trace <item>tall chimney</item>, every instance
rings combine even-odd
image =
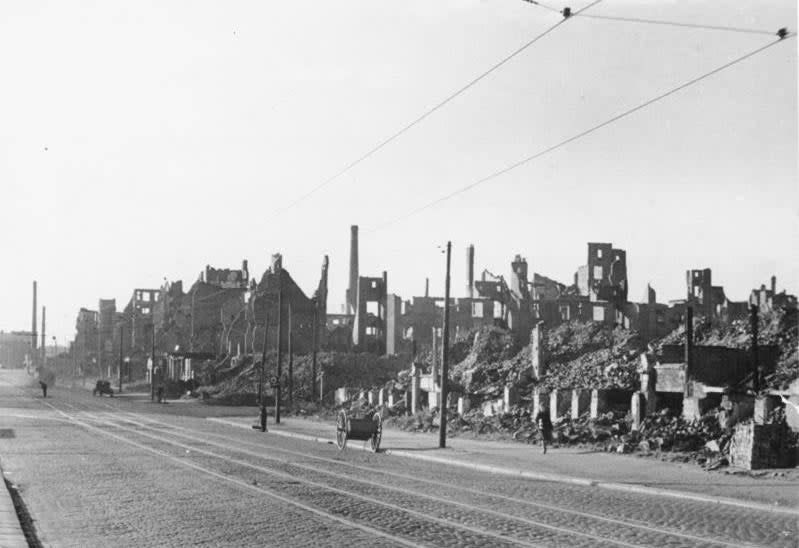
[[[425,293],[424,295],[425,297],[429,297],[429,278],[426,278],[425,281]]]
[[[771,287],[772,295],[776,295],[776,276],[772,275],[774,276],[771,276]]]
[[[355,315],[357,303],[357,296],[359,272],[358,255],[358,225],[351,225],[351,232],[350,257],[349,286],[346,297],[348,312]]]
[[[693,327],[693,309],[690,305],[686,307],[685,339],[684,352],[685,368],[684,397],[689,397],[693,394],[690,393],[690,384],[692,376]]]
[[[32,349],[36,350],[37,346],[37,282],[33,280],[33,293],[32,316]]]
[[[470,244],[467,248],[467,298],[474,298],[474,245]]]

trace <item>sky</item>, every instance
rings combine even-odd
[[[317,286],[323,255],[330,255],[329,311],[339,311],[348,279],[349,225],[360,225],[360,274],[377,276],[387,270],[389,290],[406,298],[422,294],[428,276],[433,294],[443,295],[445,259],[439,247],[453,241],[452,295],[465,295],[465,247],[476,246],[476,270],[508,275],[514,254],[525,256],[531,270],[570,284],[577,266],[586,263],[587,242],[609,242],[627,251],[631,301],[641,299],[649,282],[662,302],[685,296],[685,269],[710,267],[731,300],[746,300],[751,289],[777,275],[778,290],[799,291],[797,151],[797,39],[790,39],[581,139],[411,217],[392,222],[418,208],[775,40],[777,36],[573,17],[390,144],[292,208],[285,207],[560,19],[561,15],[520,0],[273,2],[268,1],[0,2],[0,330],[31,329],[31,280],[39,280],[39,304],[47,306],[47,332],[62,344],[72,337],[79,307],[95,309],[99,298],[115,298],[122,309],[136,288],[158,288],[167,280],[191,284],[207,264],[231,269],[249,259],[251,275],[260,277],[273,253],[282,252],[284,265],[309,296]],[[713,1],[604,0],[584,13],[762,30],[797,29],[795,0],[719,4]],[[552,2],[552,7],[579,9],[589,2]]]

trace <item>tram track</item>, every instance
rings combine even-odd
[[[135,426],[133,432],[163,442],[172,443],[186,450],[210,453],[214,457],[231,459],[230,455],[219,455],[197,447],[196,442],[218,450],[231,451],[239,455],[291,467],[300,473],[321,475],[325,477],[347,482],[354,482],[372,489],[388,490],[406,496],[426,499],[441,504],[456,506],[469,512],[491,515],[497,518],[521,523],[527,526],[543,528],[569,535],[573,535],[618,546],[648,546],[673,544],[676,538],[698,545],[717,546],[758,546],[750,543],[708,538],[595,515],[588,513],[478,491],[437,482],[439,486],[502,500],[515,504],[521,504],[550,512],[561,512],[604,523],[604,527],[597,527],[596,523],[591,523],[590,530],[602,530],[605,534],[593,534],[515,515],[505,512],[500,512],[484,506],[466,503],[410,489],[363,479],[367,476],[355,477],[306,465],[274,456],[263,452],[275,452],[302,458],[308,458],[333,465],[343,465],[369,475],[380,474],[422,484],[429,481],[399,474],[270,446],[266,448],[262,445],[250,443],[220,435],[169,424],[138,413],[120,410],[117,406],[98,401],[102,407],[114,411],[113,415],[104,414],[104,421],[114,423],[118,429],[125,429],[119,421]],[[639,544],[620,541],[608,536],[619,531],[620,527],[638,529]],[[232,451],[229,443],[243,444],[260,449],[258,453],[239,447]],[[263,467],[235,458],[238,464],[263,471]],[[329,484],[321,482],[311,482],[316,488],[330,488]],[[226,445],[209,441],[208,436],[227,441]],[[164,435],[180,438],[190,443],[164,439]],[[486,534],[492,534],[489,529],[478,529],[471,532]],[[394,509],[405,511],[415,515],[412,510],[394,505]],[[345,490],[342,494],[359,497],[363,495]],[[368,498],[370,502],[384,505],[384,501]],[[141,428],[150,428],[149,433],[142,433]],[[288,475],[293,478],[301,477],[297,473]],[[206,438],[199,441],[198,434]],[[464,526],[447,522],[451,526]],[[86,412],[90,411],[91,406],[86,406]],[[425,515],[417,517],[430,518]]]

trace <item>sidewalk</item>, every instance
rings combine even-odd
[[[570,447],[553,449],[543,456],[540,446],[515,443],[484,441],[461,438],[448,438],[446,449],[438,449],[438,434],[406,432],[392,429],[383,429],[381,453],[463,467],[486,472],[518,476],[529,479],[564,482],[595,487],[735,505],[756,509],[799,514],[799,481],[768,475],[759,478],[715,472],[707,472],[691,464],[684,465],[628,455],[617,455]],[[282,418],[280,425],[275,425],[270,418],[269,433],[324,443],[334,443],[336,424],[308,419]],[[211,421],[249,429],[257,421],[254,417],[207,418]],[[363,442],[349,441],[347,450],[365,449]]]
[[[13,502],[11,495],[4,481],[0,487],[0,547],[7,548],[28,548],[28,543],[20,524]],[[0,480],[4,480],[5,476],[0,465]]]

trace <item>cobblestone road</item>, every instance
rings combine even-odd
[[[56,389],[46,401],[34,389],[14,387],[19,378],[0,373],[0,428],[11,429],[13,436],[0,439],[0,457],[11,480],[20,487],[43,544],[55,546],[263,546],[420,546],[765,546],[794,547],[798,537],[796,516],[559,483],[516,479],[419,461],[357,451],[338,452],[334,447],[229,427],[194,416],[196,410],[177,404],[167,407],[115,398],[93,398],[89,392]]]

